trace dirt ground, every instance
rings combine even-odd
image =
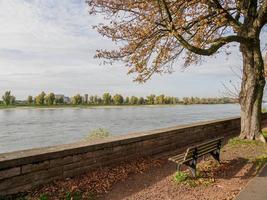
[[[206,179],[208,182],[208,186],[205,182],[205,177],[202,181],[205,183],[194,186],[179,184],[173,181],[173,177],[175,170],[175,165],[169,162],[167,162],[160,167],[154,168],[143,174],[138,174],[129,177],[126,181],[116,184],[108,194],[101,196],[101,199],[112,200],[122,199],[133,200],[145,199],[148,200],[160,200],[164,199],[169,200],[214,200],[224,200],[233,199],[252,177],[256,176],[257,166],[253,160],[253,158],[267,153],[267,147],[264,145],[256,145],[252,144],[248,145],[242,144],[238,144],[234,145],[228,145],[223,148],[222,153],[222,164],[219,166],[211,167],[210,171]],[[200,162],[199,168],[205,168],[208,162],[210,166],[215,163],[209,158]]]
[[[221,153],[221,166],[209,156],[201,160],[198,165],[198,170],[202,175],[202,177],[193,181],[195,185],[175,182],[173,177],[176,171],[176,165],[170,162],[166,159],[141,159],[122,164],[118,166],[110,168],[104,168],[70,179],[58,181],[29,192],[27,195],[16,199],[29,199],[52,200],[56,199],[77,200],[83,199],[92,200],[148,200],[229,200],[234,198],[239,192],[247,184],[250,179],[256,175],[261,159],[255,159],[262,155],[267,155],[267,145],[255,142],[242,142],[233,140],[222,148]],[[186,166],[181,169],[186,172]]]

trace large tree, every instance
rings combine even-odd
[[[45,101],[45,97],[46,95],[44,91],[42,91],[39,95],[35,97],[34,102],[35,100],[35,104],[40,105],[44,105]]]
[[[4,95],[2,96],[3,102],[4,104],[8,106],[14,104],[15,104],[15,98],[16,100],[15,96],[13,96],[11,95],[11,91],[6,91]]]
[[[267,0],[87,0],[91,14],[102,14],[109,23],[100,24],[96,26],[100,34],[110,38],[118,44],[118,49],[114,50],[99,50],[96,56],[102,58],[124,61],[129,69],[129,73],[137,73],[136,80],[140,82],[144,82],[156,73],[171,72],[173,64],[181,56],[185,62],[185,66],[198,62],[202,57],[217,54],[222,47],[228,47],[230,43],[238,43],[243,59],[243,72],[240,96],[241,112],[241,129],[240,138],[265,140],[261,133],[261,107],[264,85],[265,87],[264,67],[261,49],[260,34],[264,26],[267,22]]]
[[[55,94],[54,93],[50,93],[45,96],[45,101],[47,105],[53,105],[55,100]]]

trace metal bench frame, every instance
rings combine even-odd
[[[189,167],[189,168],[191,171],[193,177],[196,177],[196,169],[197,159],[206,155],[209,154],[216,160],[220,163],[220,150],[222,145],[223,137],[219,137],[221,138],[214,139],[197,145],[192,147],[189,147],[185,153],[179,154],[175,156],[169,158],[169,160],[176,163],[177,165],[177,171],[180,171],[181,165],[184,164]]]

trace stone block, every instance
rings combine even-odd
[[[25,165],[22,166],[22,174],[29,173],[31,172],[44,170],[49,168],[49,163],[50,165],[49,161],[45,161],[43,162],[37,163]]]
[[[73,162],[73,156],[66,156],[66,157],[54,159],[52,160],[50,160],[50,167],[53,167],[62,166]]]
[[[16,176],[20,174],[21,172],[21,168],[19,167],[16,167],[8,169],[0,170],[0,180]],[[1,181],[0,183],[1,185]]]

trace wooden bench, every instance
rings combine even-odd
[[[201,144],[199,144],[195,146],[189,147],[185,153],[174,156],[169,158],[169,160],[174,162],[177,163],[177,171],[180,171],[181,165],[183,164],[187,165],[190,169],[192,173],[193,177],[196,177],[196,169],[197,159],[204,156],[205,155],[209,154],[220,163],[220,150],[222,145],[223,137],[219,137],[221,138],[214,139]]]

